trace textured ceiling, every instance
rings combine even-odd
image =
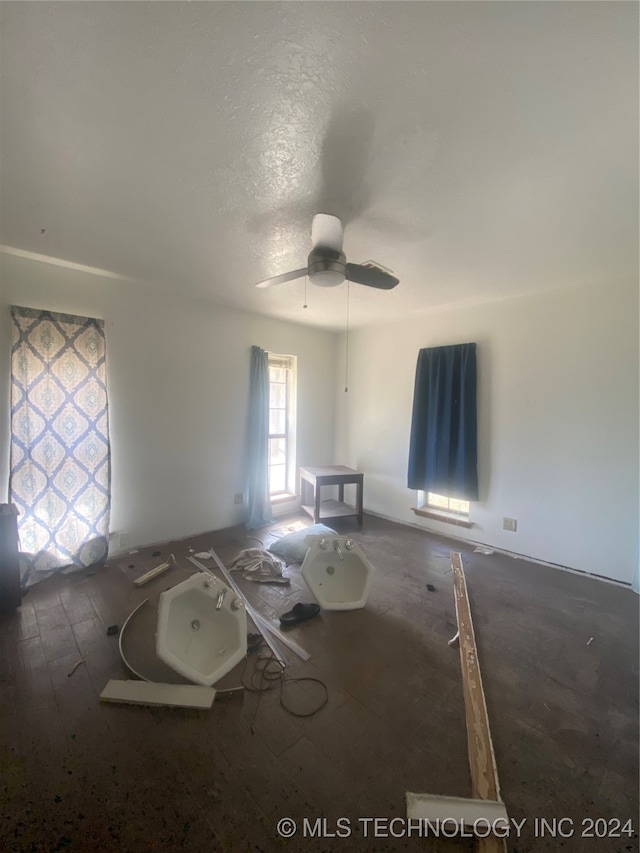
[[[350,287],[352,325],[379,322],[439,306],[635,275],[638,261],[638,4],[613,2],[100,2],[1,2],[1,242],[7,246],[97,268],[272,316],[335,328],[345,325],[346,285],[329,290],[307,285],[308,310],[303,309],[304,279],[269,290],[254,290],[255,281],[306,265],[312,214],[322,210],[343,217],[347,259],[358,264],[372,258],[395,272],[402,283],[391,293],[354,285]]]

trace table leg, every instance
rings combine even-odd
[[[320,482],[316,478],[315,487],[314,520],[316,524],[320,521],[320,500],[321,486]]]
[[[356,500],[357,520],[359,526],[362,526],[363,522],[363,482],[361,479],[357,484],[356,496]]]

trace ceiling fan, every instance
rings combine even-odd
[[[341,219],[329,214],[319,213],[313,216],[311,231],[312,249],[308,256],[306,267],[279,275],[260,282],[255,287],[266,288],[306,276],[312,283],[322,287],[332,287],[347,281],[378,289],[389,290],[397,286],[400,280],[379,267],[348,263],[342,250],[343,238],[343,227]]]

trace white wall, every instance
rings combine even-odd
[[[580,570],[631,582],[637,560],[638,534],[638,298],[637,281],[567,289],[434,313],[401,322],[351,332],[349,394],[343,393],[344,337],[337,365],[336,461],[365,471],[364,504],[367,509],[401,521],[421,524],[426,528]],[[417,517],[411,510],[417,497],[406,486],[410,423],[416,360],[419,348],[467,342],[478,342],[480,501],[470,509],[474,527],[469,531]],[[516,534],[501,530],[503,515],[518,519]]]
[[[128,531],[131,544],[147,544],[226,527],[243,521],[243,508],[233,504],[234,494],[243,492],[250,350],[252,343],[274,352],[298,356],[298,419],[297,448],[299,465],[329,465],[333,459],[336,334],[267,318],[86,273],[0,253],[0,502],[7,499],[9,445],[10,305],[15,304],[103,318],[105,322],[112,453],[112,532]]]
[[[242,508],[233,505],[233,496],[244,489],[244,452],[250,345],[299,356],[298,465],[347,464],[365,471],[365,507],[382,515],[562,565],[630,582],[638,559],[638,295],[636,282],[584,287],[433,313],[404,322],[351,331],[349,393],[344,393],[344,335],[338,348],[336,335],[47,264],[0,253],[0,502],[7,499],[9,426],[10,304],[17,304],[102,317],[106,325],[113,464],[112,531],[129,531],[132,544],[143,544],[225,527],[242,521]],[[415,362],[420,347],[473,341],[478,343],[480,501],[472,506],[473,529],[465,531],[418,517],[410,511],[416,495],[405,487]],[[518,519],[518,533],[502,531],[504,514]]]

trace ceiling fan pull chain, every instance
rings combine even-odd
[[[303,307],[304,309],[308,308],[307,301],[307,285],[308,277],[309,276],[305,275],[304,282],[304,302]]]
[[[346,334],[345,368],[345,393],[349,392],[348,391],[348,374],[349,352],[349,310],[350,284],[347,280],[347,311]]]

